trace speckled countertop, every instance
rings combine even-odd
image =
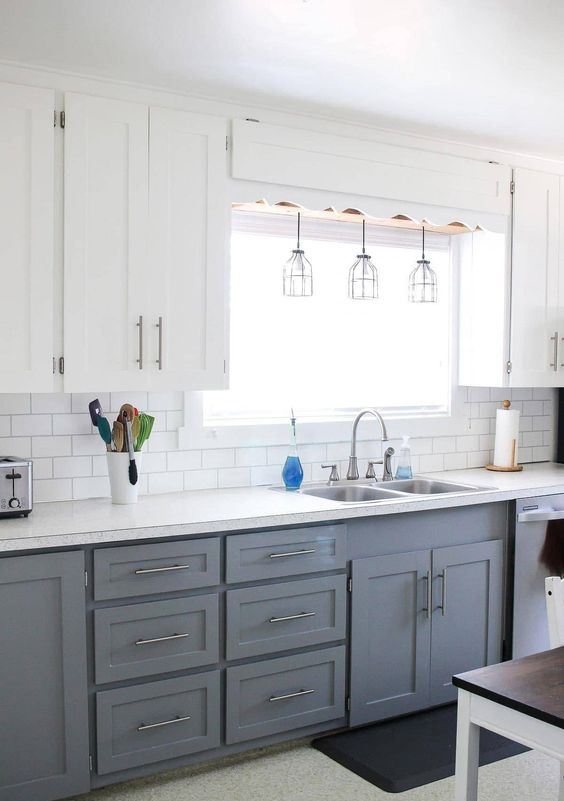
[[[37,504],[28,519],[0,519],[0,552],[8,552],[154,538],[182,536],[324,522],[502,501],[564,492],[564,464],[539,463],[525,466],[520,473],[496,473],[478,469],[433,473],[427,477],[483,487],[480,491],[442,495],[416,496],[370,503],[344,504],[299,493],[289,493],[264,487],[183,492],[141,497],[135,506],[113,506],[109,499],[101,499]]]

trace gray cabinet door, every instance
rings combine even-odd
[[[87,710],[84,557],[81,551],[57,554],[24,556],[0,559],[0,801],[47,801],[87,792],[90,787]]]
[[[351,725],[357,725],[409,712],[428,705],[430,654],[430,614],[428,610],[431,557],[430,551],[426,550],[354,560],[352,564],[351,680]]]
[[[434,606],[432,622],[431,704],[444,703],[456,699],[456,690],[452,684],[452,675],[500,661],[501,655],[502,593],[503,579],[502,573],[503,547],[501,539],[487,542],[437,549],[433,551],[433,585]]]

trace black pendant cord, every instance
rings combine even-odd
[[[365,221],[363,218],[362,225],[362,250],[363,256],[365,253]]]
[[[301,218],[301,214],[302,213],[298,212],[297,217],[297,250],[300,250],[300,230]]]
[[[422,228],[422,260],[425,260],[425,229],[423,225]]]

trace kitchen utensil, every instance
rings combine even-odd
[[[140,428],[139,434],[135,442],[135,451],[141,451],[143,445],[149,438],[151,434],[155,419],[156,418],[144,413],[139,414]]]
[[[100,415],[97,419],[98,430],[102,439],[103,439],[106,444],[106,450],[111,451],[112,431],[109,422],[107,418]]]
[[[124,427],[125,431],[125,441],[126,449],[129,454],[129,478],[130,484],[135,485],[138,480],[138,475],[137,466],[135,460],[135,455],[133,441],[132,426],[128,411],[122,407],[121,413],[124,419],[125,423]]]
[[[88,406],[91,419],[93,425],[98,427],[98,418],[104,415],[103,413],[100,401],[96,397],[96,399],[90,402]]]
[[[132,431],[134,445],[139,435],[141,424],[139,415],[133,417],[132,422]]]
[[[124,445],[124,432],[123,423],[117,420],[113,424],[112,435],[116,452],[123,453]]]
[[[126,411],[128,419],[132,422],[136,414],[136,410],[134,406],[128,403],[125,403],[121,406],[119,414],[122,415]],[[119,415],[118,418],[119,420]]]

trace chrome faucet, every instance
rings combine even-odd
[[[380,422],[382,433],[381,441],[385,443],[388,439],[386,427],[381,414],[375,408],[368,408],[360,411],[353,422],[351,446],[347,475],[347,480],[355,480],[359,478],[358,466],[358,462],[356,454],[356,448],[357,430],[358,424],[362,417],[368,414],[374,417]],[[387,448],[385,453],[383,462],[384,466],[383,481],[392,480],[391,462],[391,457],[395,451],[391,448]],[[381,463],[377,461],[372,463]]]

